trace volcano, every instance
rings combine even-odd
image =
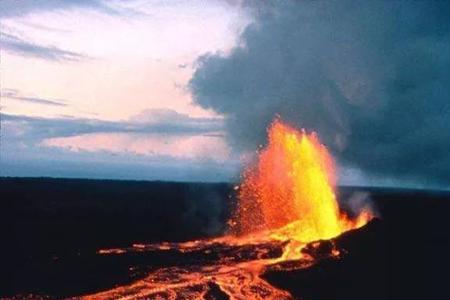
[[[400,197],[420,199],[416,192],[400,193],[372,190],[371,195],[379,195],[376,202],[384,219],[376,219],[369,206],[360,206],[358,211],[345,209],[338,197],[347,199],[359,189],[353,188],[337,192],[334,160],[316,134],[296,129],[276,119],[268,129],[268,142],[243,172],[241,184],[232,188],[222,185],[215,186],[200,184],[99,182],[72,180],[54,180],[6,179],[2,181],[2,194],[9,195],[3,222],[14,234],[6,239],[4,258],[11,258],[2,263],[9,276],[3,280],[0,295],[7,299],[317,299],[398,299],[399,295],[412,295],[402,288],[421,277],[398,271],[410,263],[420,270],[419,275],[427,270],[415,256],[425,253],[426,237],[446,241],[444,230],[423,231],[434,222],[423,222],[420,227],[409,228],[417,219],[404,222],[412,212],[427,212],[425,208],[445,205],[441,200],[434,201],[434,206],[422,206],[413,201],[408,207],[391,200]],[[211,227],[211,222],[201,223],[211,215],[207,205],[197,204],[195,213],[186,214],[184,210],[192,211],[192,201],[209,201],[218,190],[223,195],[234,193],[236,201],[233,205],[225,202],[221,219],[226,226],[223,234],[205,238],[198,234],[202,228]],[[147,194],[173,201],[149,205]],[[135,195],[132,207],[123,195]],[[18,186],[26,186],[29,193],[19,192]],[[55,194],[49,195],[46,186],[52,186]],[[422,236],[420,243],[410,237]],[[156,241],[145,243],[150,235]],[[446,198],[449,194],[443,193],[436,198]],[[73,192],[79,190],[92,192],[84,194]],[[418,251],[411,251],[413,242]],[[184,241],[164,242],[163,239]],[[446,228],[442,223],[436,229]],[[422,287],[428,281],[420,280]],[[450,210],[445,206],[442,212]]]
[[[309,268],[323,261],[341,259],[341,251],[349,251],[336,245],[341,241],[335,239],[318,241],[306,244],[299,244],[289,240],[284,241],[268,240],[251,241],[242,239],[237,240],[231,237],[217,239],[182,243],[140,244],[127,248],[100,250],[100,254],[113,256],[120,255],[160,255],[165,254],[177,261],[167,261],[165,267],[145,272],[145,277],[129,285],[122,286],[106,291],[86,296],[78,297],[82,299],[293,299],[292,295],[286,290],[277,287],[269,283],[265,276],[269,277],[279,273],[293,272]],[[300,252],[295,255],[299,258],[287,258],[286,250],[290,256],[293,246],[298,247]]]
[[[236,211],[230,222],[230,233],[224,237],[208,240],[199,240],[176,244],[163,243],[159,244],[139,245],[123,249],[101,249],[98,254],[107,255],[121,255],[128,253],[175,251],[179,254],[185,254],[187,258],[180,257],[180,261],[186,260],[191,262],[153,270],[144,278],[127,286],[123,286],[107,291],[81,297],[83,299],[208,299],[214,293],[230,299],[291,299],[292,295],[288,292],[271,285],[260,276],[270,270],[294,270],[306,268],[317,263],[321,258],[338,257],[341,251],[329,243],[324,252],[322,240],[333,238],[349,230],[359,228],[372,218],[371,212],[367,209],[351,219],[340,209],[334,192],[335,184],[334,164],[330,154],[314,133],[310,134],[298,131],[276,119],[268,130],[269,141],[267,147],[262,149],[254,165],[249,166],[244,175],[243,182],[239,187],[239,199]],[[216,256],[213,260],[207,258],[212,255]]]
[[[57,179],[5,178],[0,181],[1,194],[5,196],[0,202],[1,228],[6,229],[2,237],[0,261],[2,268],[0,284],[0,299],[79,299],[88,295],[113,299],[140,298],[170,298],[176,293],[180,299],[199,296],[208,299],[230,299],[223,281],[217,281],[221,274],[237,280],[231,285],[236,293],[252,292],[262,298],[274,295],[296,299],[371,299],[441,299],[446,292],[450,244],[449,226],[450,196],[449,192],[359,187],[341,187],[336,191],[342,202],[361,193],[368,193],[382,218],[373,220],[360,228],[347,231],[335,238],[308,243],[300,249],[302,258],[281,260],[287,242],[274,239],[237,244],[234,234],[231,242],[226,237],[201,238],[223,230],[215,224],[224,224],[232,217],[228,213],[234,206],[226,196],[235,192],[232,185],[224,184],[211,184]],[[216,213],[211,212],[214,196],[224,200],[216,203],[221,209]],[[248,267],[256,261],[259,268],[253,271]],[[159,291],[148,289],[157,286]]]

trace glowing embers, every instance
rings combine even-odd
[[[371,218],[370,212],[365,212],[353,220],[340,210],[334,191],[336,179],[334,163],[332,158],[325,146],[321,144],[316,134],[297,130],[276,119],[268,129],[268,144],[266,148],[262,149],[255,164],[251,166],[244,172],[243,181],[240,186],[238,207],[232,222],[232,230],[239,235],[246,235],[264,232],[274,238],[284,240],[294,240],[306,243],[313,241],[335,237],[348,230],[362,226]]]
[[[364,226],[372,217],[371,211],[363,211],[354,218],[349,218],[339,207],[334,191],[336,179],[333,160],[325,146],[321,144],[315,133],[308,134],[288,126],[276,119],[268,129],[269,139],[267,147],[260,152],[257,161],[244,172],[243,181],[239,189],[239,200],[236,212],[230,222],[231,226],[229,235],[214,239],[181,243],[165,243],[149,245],[136,244],[129,248],[100,250],[98,255],[127,255],[131,252],[170,252],[172,256],[176,256],[179,263],[151,271],[134,283],[96,294],[83,297],[87,299],[217,299],[222,293],[232,299],[291,299],[290,294],[271,285],[260,276],[268,270],[286,271],[308,267],[322,259],[332,257],[339,257],[341,250],[335,248],[333,241],[326,241],[348,230]]]

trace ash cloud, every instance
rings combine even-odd
[[[198,59],[196,70],[189,84],[195,102],[203,107],[212,109],[226,116],[226,126],[230,144],[237,150],[251,150],[264,141],[266,127],[276,114],[280,114],[285,121],[317,132],[343,165],[359,168],[369,175],[412,180],[421,184],[448,186],[450,181],[450,55],[450,2],[444,1],[421,2],[381,1],[281,1],[268,5],[249,5],[255,16],[255,22],[247,27],[241,37],[239,45],[228,54],[206,54]]]

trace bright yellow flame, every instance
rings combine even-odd
[[[259,155],[257,163],[244,173],[243,182],[239,188],[239,201],[238,208],[230,223],[237,236],[231,235],[203,241],[199,240],[176,244],[164,243],[152,245],[134,244],[133,249],[141,251],[148,249],[168,250],[173,249],[185,253],[192,251],[217,251],[218,257],[217,264],[198,266],[194,269],[189,266],[166,267],[153,271],[144,279],[123,287],[85,297],[83,299],[159,299],[159,297],[166,299],[206,299],[212,281],[232,299],[293,299],[290,294],[267,283],[261,276],[268,266],[276,266],[281,270],[298,269],[305,268],[315,262],[315,258],[301,251],[309,244],[316,249],[321,245],[317,240],[334,238],[345,231],[363,226],[372,216],[369,210],[363,212],[355,219],[348,218],[339,208],[334,191],[335,183],[335,173],[333,160],[325,147],[319,141],[316,135],[298,131],[276,120],[269,129],[269,144]],[[226,251],[223,257],[220,251],[221,247],[248,246],[252,245],[258,259],[246,260],[246,255],[241,256],[227,257]],[[266,248],[268,243],[283,246],[281,257],[265,258],[270,248]],[[110,249],[99,252],[103,254],[119,254],[126,251],[119,249]],[[329,256],[340,256],[339,249],[331,249]],[[289,260],[295,264],[277,264]],[[242,248],[245,253],[249,248]]]
[[[321,144],[315,133],[309,134],[301,132],[284,124],[277,118],[269,128],[269,145],[261,151],[256,165],[246,171],[240,188],[238,209],[235,215],[233,228],[237,233],[246,235],[267,230],[272,238],[296,240],[305,243],[322,239],[330,239],[348,230],[362,226],[371,218],[370,213],[366,212],[354,220],[350,220],[339,208],[335,193],[335,170],[333,160],[325,146]]]

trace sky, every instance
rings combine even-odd
[[[265,140],[266,129],[277,113],[290,124],[316,132],[338,160],[340,184],[450,188],[450,56],[450,2],[350,1],[245,1],[239,0],[175,1],[5,0],[0,2],[1,36],[1,176],[36,176],[193,181],[237,181],[243,164]]]
[[[1,107],[2,113],[1,172],[3,176],[39,176],[207,181],[225,181],[236,176],[240,156],[233,155],[224,139],[223,116],[193,103],[191,95],[186,86],[194,71],[197,58],[206,53],[227,53],[235,44],[240,33],[250,21],[250,16],[235,3],[217,1],[24,1],[1,1]]]

